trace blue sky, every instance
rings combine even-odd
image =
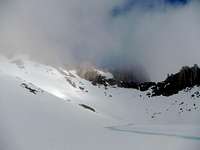
[[[112,14],[113,16],[117,16],[121,15],[126,14],[131,11],[134,7],[144,7],[150,9],[154,9],[155,7],[159,7],[159,4],[170,5],[174,6],[181,5],[185,5],[191,0],[124,0],[124,2],[120,5],[119,5],[114,8],[113,7]]]

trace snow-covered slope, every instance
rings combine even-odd
[[[71,71],[40,64],[27,60],[22,60],[18,58],[12,59],[7,59],[3,57],[0,60],[0,88],[1,92],[0,99],[0,149],[5,150],[42,150],[46,149],[53,150],[66,150],[92,149],[90,150],[106,149],[147,150],[163,149],[170,150],[185,150],[189,149],[196,150],[200,147],[200,121],[199,117],[200,113],[200,101],[198,93],[200,89],[196,87],[188,91],[182,91],[178,94],[170,97],[157,97],[149,98],[145,93],[131,89],[126,89],[115,87],[94,86],[89,82],[77,76],[75,71]]]

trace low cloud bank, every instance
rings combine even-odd
[[[108,0],[56,0],[9,0],[7,1],[0,1],[2,8],[0,18],[2,23],[0,29],[0,52],[4,54],[11,55],[25,53],[36,59],[54,64],[79,64],[85,62],[89,62],[98,66],[105,67],[113,69],[130,68],[137,74],[145,74],[153,80],[160,80],[165,78],[168,73],[175,72],[185,65],[200,64],[200,32],[199,28],[200,24],[200,7],[199,2],[194,0],[181,2],[176,2],[179,0],[168,1],[166,4],[166,0],[154,0],[150,2],[146,0],[118,0],[114,1]]]

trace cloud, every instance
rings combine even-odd
[[[199,3],[195,1],[184,3],[178,6],[176,0],[168,0],[168,4],[164,3],[164,0],[159,0],[151,1],[156,7],[143,7],[147,0],[140,1],[140,6],[136,5],[127,4],[125,0],[71,0],[7,0],[4,4],[0,17],[2,23],[0,30],[0,52],[9,54],[10,55],[18,53],[28,53],[32,57],[52,63],[65,63],[63,64],[73,63],[92,62],[99,66],[114,67],[131,67],[136,68],[137,75],[139,70],[145,70],[150,75],[152,80],[157,80],[162,78],[168,73],[176,71],[181,65],[189,65],[195,63],[200,64],[199,53],[199,45],[200,35],[199,26],[200,22],[199,14]],[[113,16],[113,11],[118,7],[122,15]]]
[[[114,4],[112,1],[108,2],[105,0],[99,0],[94,2],[93,0],[87,0],[83,2],[82,0],[56,0],[58,1],[50,0],[10,0],[5,7],[4,14],[1,18],[1,20],[3,23],[0,30],[0,48],[2,52],[11,53],[15,52],[20,53],[29,53],[32,55],[49,57],[53,60],[55,56],[59,56],[58,59],[62,56],[64,60],[72,59],[73,61],[72,56],[76,56],[80,59],[92,58],[95,52],[100,53],[99,49],[104,47],[106,43],[112,43],[112,39],[109,34],[106,30],[106,26],[107,12],[111,9]],[[84,57],[82,56],[84,53],[88,53]],[[104,43],[101,44],[102,39]]]
[[[192,65],[195,63],[200,64],[199,58],[198,57],[200,53],[200,46],[198,41],[200,41],[200,31],[197,27],[200,25],[199,6],[199,1],[189,1],[183,5],[171,4],[170,5],[163,3],[157,3],[156,6],[150,9],[146,7],[133,7],[128,13],[119,15],[120,16],[115,17],[113,30],[117,30],[117,34],[125,41],[121,43],[122,49],[125,50],[126,55],[125,59],[131,63],[137,62],[137,64],[142,64],[150,75],[152,80],[163,80],[168,73],[173,73],[179,70],[181,66],[188,65]]]

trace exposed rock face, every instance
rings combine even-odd
[[[156,86],[156,83],[154,82],[146,82],[142,83],[138,85],[138,89],[141,91],[146,91],[150,88]]]
[[[124,73],[120,72],[120,73],[115,72],[114,77],[109,79],[104,76],[102,76],[95,68],[89,67],[91,68],[79,68],[77,72],[78,75],[83,78],[87,80],[92,82],[93,85],[101,85],[108,86],[108,85],[112,86],[117,85],[118,87],[129,88],[138,88],[138,85],[136,81],[135,83],[135,78],[126,72]]]
[[[176,94],[180,91],[188,87],[192,87],[196,85],[200,87],[200,68],[196,64],[192,67],[184,66],[178,73],[169,75],[168,76],[165,81],[154,83],[156,82],[144,82],[140,83],[135,77],[133,73],[125,71],[126,72],[120,71],[116,72],[112,72],[114,76],[114,78],[110,79],[108,79],[100,74],[94,69],[93,68],[81,69],[77,72],[79,76],[86,79],[87,80],[91,81],[93,85],[98,85],[111,86],[115,85],[119,87],[126,88],[130,88],[137,89],[141,91],[146,91],[150,89],[152,90],[152,92],[151,96],[159,96],[161,95],[166,96],[170,96],[174,94]]]
[[[158,95],[169,96],[175,94],[176,94],[180,91],[188,87],[192,87],[196,85],[199,86],[200,84],[200,68],[196,64],[192,67],[187,67],[189,66],[182,67],[182,68],[178,73],[169,75],[166,79],[166,80],[161,82],[155,83],[144,83],[140,85],[139,84],[139,89],[143,90],[144,91],[148,90],[150,87],[152,90],[152,96],[160,96]],[[143,86],[145,87],[147,88],[143,88]]]

